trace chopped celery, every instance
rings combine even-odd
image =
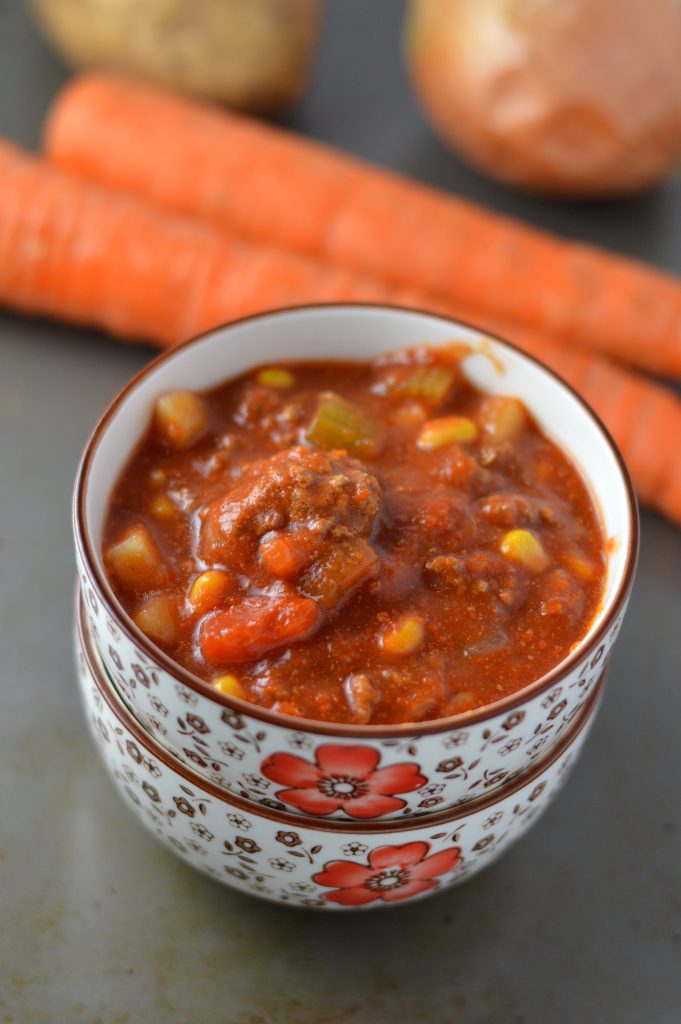
[[[326,392],[322,396],[316,413],[307,433],[307,440],[316,446],[325,450],[342,449],[356,455],[370,455],[376,451],[380,434],[380,426],[359,408],[333,392]]]

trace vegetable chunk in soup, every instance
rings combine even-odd
[[[117,482],[108,509],[103,547],[106,568],[119,600],[142,631],[184,667],[229,694],[285,714],[342,723],[381,724],[423,721],[478,708],[524,688],[560,662],[586,633],[597,610],[605,582],[605,542],[596,509],[575,465],[542,433],[518,398],[480,394],[462,376],[459,351],[423,348],[397,352],[370,362],[309,362],[262,367],[207,392],[173,392],[159,398],[150,425]]]

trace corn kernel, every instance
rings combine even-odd
[[[539,573],[545,570],[549,564],[549,558],[540,542],[532,532],[524,529],[514,529],[505,534],[500,545],[501,552],[507,557],[523,565],[534,573]]]
[[[232,589],[233,583],[232,576],[221,570],[207,570],[196,577],[191,586],[188,596],[188,600],[194,610],[203,613],[208,611],[217,606]]]
[[[295,383],[295,377],[291,372],[285,369],[272,367],[261,370],[257,376],[258,383],[264,386],[279,389],[290,389]]]
[[[403,618],[380,637],[380,643],[383,650],[390,654],[399,655],[410,655],[421,643],[425,635],[424,619],[419,616],[408,616]]]
[[[190,391],[177,391],[161,396],[157,401],[155,409],[155,422],[157,429],[164,439],[176,448],[181,449],[191,446],[208,427],[208,420],[205,405],[198,395]]]
[[[163,520],[171,519],[175,516],[177,509],[166,495],[159,495],[154,498],[149,507],[150,513],[156,518]]]
[[[417,440],[418,447],[425,450],[432,450],[456,442],[470,442],[475,440],[478,435],[477,425],[468,417],[452,416],[431,420],[424,425]]]
[[[237,677],[233,675],[222,675],[212,681],[213,687],[222,695],[234,697],[244,698],[244,691],[242,685]]]
[[[151,596],[142,604],[133,617],[137,626],[153,641],[167,645],[174,643],[177,637],[179,622],[179,617],[176,605],[173,599],[167,594],[157,594]]]

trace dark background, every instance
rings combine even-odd
[[[71,654],[72,556],[69,515],[71,480],[88,431],[112,395],[152,353],[72,329],[0,314],[0,963],[1,1024],[122,1024],[147,1021],[156,1024],[383,1024],[391,1021],[470,1024],[677,1024],[681,1018],[681,858],[679,765],[681,578],[681,535],[654,515],[644,514],[640,571],[600,716],[570,783],[539,825],[498,864],[462,888],[411,908],[336,918],[280,909],[231,893],[185,868],[130,819],[94,757],[78,704]],[[589,239],[677,271],[681,270],[681,178],[671,180],[651,195],[626,202],[574,205],[543,202],[495,187],[461,165],[433,138],[410,93],[401,55],[401,4],[394,0],[337,0],[329,3],[314,78],[307,99],[286,122],[297,130],[564,234]],[[35,148],[46,106],[67,73],[39,39],[18,0],[0,0],[0,133]]]

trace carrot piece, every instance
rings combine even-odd
[[[258,597],[247,598],[225,610],[217,612],[204,621],[200,631],[200,644],[203,655],[209,662],[220,664],[253,660],[273,649],[302,639],[309,635],[320,622],[322,612],[318,605],[310,599],[291,596],[278,598]]]
[[[320,546],[320,537],[304,527],[299,527],[295,529],[281,530],[272,530],[263,536],[259,545],[260,556],[268,571],[277,576],[284,578],[294,576],[314,558]]]
[[[220,228],[300,251],[343,267],[440,296],[445,300],[599,350],[656,372],[681,375],[681,283],[673,276],[605,251],[561,240],[458,199],[365,164],[270,126],[115,76],[91,73],[71,81],[58,97],[47,123],[44,146],[51,160],[83,176],[150,199],[169,210],[202,218]]]

